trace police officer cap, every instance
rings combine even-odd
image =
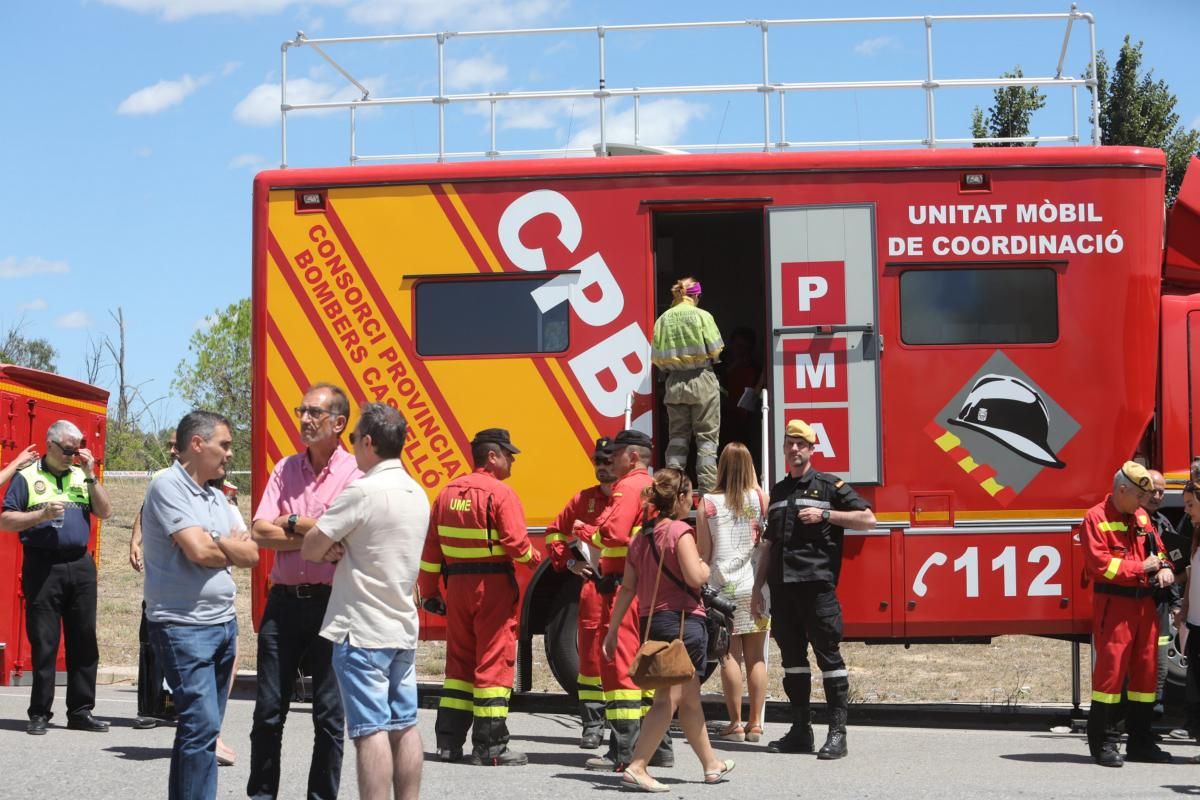
[[[815,431],[809,424],[802,420],[794,419],[787,424],[786,431],[786,436],[790,438],[799,438],[803,439],[811,444],[816,444],[817,438]]]
[[[1148,492],[1153,490],[1153,482],[1146,468],[1142,465],[1132,461],[1127,461],[1122,465],[1121,470],[1123,477],[1135,487]]]
[[[597,457],[607,457],[613,454],[615,448],[612,437],[601,437],[596,440],[595,444],[594,455]]]
[[[637,446],[647,448],[652,448],[652,440],[646,433],[631,429],[627,429],[620,431],[612,441],[612,449],[614,452],[628,446]]]
[[[471,443],[472,447],[481,444],[489,443],[498,445],[507,451],[513,454],[518,454],[520,451],[512,444],[508,430],[501,428],[490,428],[479,431],[475,436]]]

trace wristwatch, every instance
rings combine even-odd
[[[577,559],[571,558],[566,561],[566,568],[572,571],[577,562]]]
[[[830,511],[827,509],[822,511],[821,518],[823,522],[828,522],[830,518]]]
[[[288,534],[294,535],[296,532],[296,526],[298,519],[298,515],[293,513],[287,519],[285,527]]]
[[[84,483],[89,485],[96,484],[96,478],[92,477],[88,477],[84,479]]]

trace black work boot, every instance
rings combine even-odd
[[[1153,707],[1150,703],[1130,702],[1127,717],[1128,740],[1126,750],[1125,760],[1130,762],[1167,763],[1171,761],[1171,755],[1157,745],[1151,727]]]
[[[1106,740],[1102,742],[1098,753],[1095,757],[1096,763],[1102,766],[1119,768],[1123,766],[1124,760],[1120,754],[1118,749],[1118,745],[1115,735],[1112,741]]]
[[[505,718],[490,718],[486,719],[476,718],[472,729],[472,752],[469,763],[480,766],[522,766],[528,764],[528,757],[525,753],[513,750],[508,747],[509,735]]]
[[[669,768],[673,767],[675,763],[672,740],[668,729],[653,755],[648,762],[648,766],[656,767]]]
[[[793,724],[787,733],[780,739],[768,742],[767,751],[773,753],[814,753],[815,742],[809,705],[805,705],[793,709]]]
[[[1108,704],[1100,703],[1093,700],[1090,707],[1087,719],[1087,728],[1086,728],[1089,751],[1093,759],[1099,761],[1105,743],[1108,724]]]
[[[579,747],[583,749],[593,750],[598,748],[602,742],[603,732],[602,728],[584,730],[581,736]]]
[[[821,760],[831,760],[843,758],[848,754],[846,735],[847,709],[843,707],[830,708],[830,722],[826,741],[817,754],[817,758]]]
[[[470,758],[470,763],[477,766],[523,766],[528,764],[529,759],[525,753],[513,750],[506,745],[498,753],[493,749],[474,750]]]

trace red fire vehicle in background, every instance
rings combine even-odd
[[[678,277],[695,275],[727,341],[751,342],[748,360],[763,366],[767,414],[724,417],[723,438],[747,440],[766,476],[782,476],[781,433],[790,419],[804,418],[819,432],[814,466],[853,483],[874,508],[879,528],[847,534],[841,586],[846,638],[878,642],[975,641],[1002,634],[1036,634],[1086,640],[1092,610],[1076,528],[1086,509],[1103,498],[1120,463],[1139,455],[1179,486],[1200,446],[1191,411],[1200,376],[1200,173],[1195,159],[1168,220],[1164,213],[1164,154],[1143,147],[1064,147],[650,155],[280,170],[261,173],[254,182],[254,494],[260,495],[273,464],[300,446],[289,404],[311,383],[327,379],[345,386],[356,404],[385,401],[404,411],[411,429],[403,461],[431,495],[470,466],[469,438],[479,428],[506,426],[522,451],[511,482],[522,498],[532,530],[542,530],[576,490],[592,483],[592,441],[632,423],[665,444],[665,416],[649,361],[649,334]],[[523,572],[518,688],[528,687],[532,636],[544,633],[549,664],[565,688],[574,685],[576,578],[543,567],[531,577]],[[255,609],[263,607],[270,558],[254,574]],[[425,614],[422,635],[440,637],[442,620]]]
[[[31,444],[37,445],[39,453],[44,453],[46,432],[53,422],[64,418],[75,424],[84,435],[85,444],[95,456],[98,464],[104,464],[108,392],[104,389],[46,372],[16,366],[0,364],[0,467],[7,464]],[[0,685],[22,685],[31,666],[29,642],[25,630],[25,600],[21,588],[22,548],[16,533],[0,531]],[[99,563],[100,520],[93,517],[89,548]],[[57,662],[57,672],[65,673],[65,651],[61,646]],[[8,490],[5,484],[0,486],[0,493]]]

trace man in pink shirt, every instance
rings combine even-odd
[[[348,484],[362,476],[355,459],[339,442],[349,422],[350,405],[343,389],[323,382],[309,389],[295,410],[305,451],[281,460],[275,467],[253,518],[252,534],[259,547],[274,551],[270,590],[258,637],[257,695],[251,735],[251,757],[247,793],[250,798],[275,798],[279,790],[282,734],[299,665],[305,655],[312,675],[314,742],[306,796],[311,800],[332,800],[338,793],[342,761],[344,718],[340,695],[332,670],[332,643],[319,635],[329,599],[336,560],[342,551],[335,547],[324,564],[304,561],[300,552],[304,536]]]

